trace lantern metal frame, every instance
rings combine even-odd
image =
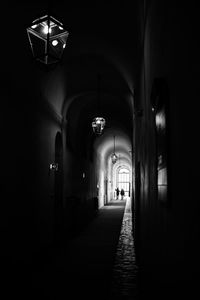
[[[33,21],[31,25],[26,29],[33,56],[37,60],[46,65],[49,65],[58,62],[62,57],[65,48],[69,33],[67,30],[65,30],[62,23],[50,15],[48,14]]]

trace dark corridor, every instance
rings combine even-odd
[[[200,95],[199,26],[199,13],[195,3],[180,3],[176,0],[88,1],[62,1],[51,1],[2,3],[1,61],[1,119],[0,226],[0,240],[1,298],[77,299],[80,294],[86,298],[116,299],[179,298],[186,296],[192,299],[198,297],[198,288],[200,264],[199,220],[199,145],[198,141],[199,115],[198,104]],[[125,200],[116,199],[116,189],[126,188]],[[129,178],[119,181],[119,170],[128,170]]]

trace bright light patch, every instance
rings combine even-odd
[[[156,114],[156,125],[158,129],[164,129],[166,125],[165,118],[165,116],[163,112],[159,112],[161,113]]]
[[[53,46],[57,46],[58,44],[58,40],[53,40],[52,43]]]
[[[45,25],[43,31],[45,34],[51,33],[52,31],[51,27],[50,27],[47,25]]]
[[[167,185],[167,168],[163,168],[159,170],[158,173],[158,185]]]

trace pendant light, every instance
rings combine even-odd
[[[104,128],[106,124],[105,118],[104,118],[100,115],[96,117],[95,117],[92,122],[92,127],[94,134],[99,135],[101,135],[103,132]],[[101,101],[100,92],[100,76],[98,76],[98,80],[97,93],[97,101],[98,109],[100,112],[100,99]]]
[[[30,26],[26,29],[33,56],[36,60],[46,65],[50,65],[55,63],[59,61],[62,57],[66,44],[69,33],[64,28],[62,23],[50,15],[48,14],[35,20],[34,20]]]
[[[111,156],[112,163],[115,164],[118,158],[115,152],[115,135],[114,137],[114,150]]]

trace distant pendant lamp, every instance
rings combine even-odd
[[[34,58],[42,63],[46,65],[57,63],[62,57],[66,44],[69,33],[63,28],[63,24],[50,15],[46,15],[33,21],[31,25],[27,28],[27,32],[32,52]]]
[[[94,117],[92,124],[93,132],[97,135],[101,135],[104,129],[106,121],[105,120],[103,117],[96,117],[95,119]]]
[[[92,127],[94,134],[99,135],[101,135],[102,134],[106,124],[106,122],[105,118],[98,116],[99,117],[95,117],[92,122]],[[100,89],[99,84],[100,80],[100,76],[98,76],[98,83],[97,94],[98,92],[97,97],[97,102],[99,109],[100,112]]]
[[[112,155],[111,156],[112,163],[115,164],[118,158],[115,152],[115,135],[114,138],[114,150]]]

